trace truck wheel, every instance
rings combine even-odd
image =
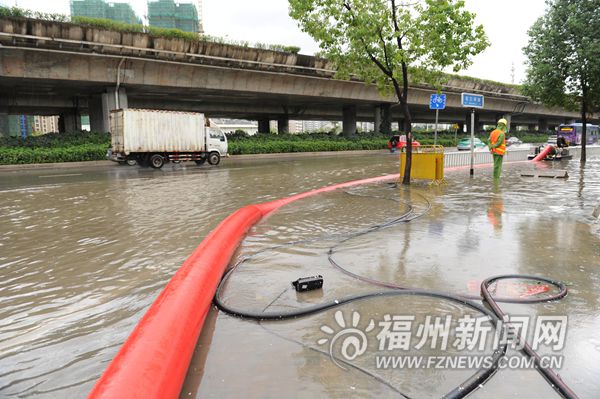
[[[203,157],[197,160],[195,160],[195,163],[200,166],[204,164],[206,161],[206,157]]]
[[[211,152],[208,157],[208,160],[209,164],[214,165],[218,165],[220,162],[220,154],[217,152]]]
[[[132,159],[128,158],[125,162],[127,165],[132,166],[136,165],[137,163],[138,162],[134,159]]]
[[[150,158],[150,164],[153,168],[158,169],[162,168],[165,162],[163,157],[159,154],[153,154]]]

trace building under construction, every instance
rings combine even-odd
[[[162,28],[175,28],[184,31],[197,33],[202,31],[197,8],[193,3],[177,3],[173,0],[158,0],[156,1],[148,1],[148,19],[149,25]]]
[[[93,18],[100,18],[113,20],[129,24],[140,24],[143,22],[135,13],[130,4],[127,3],[113,2],[108,3],[103,0],[71,0],[70,5],[71,16],[81,16]]]

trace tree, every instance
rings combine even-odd
[[[557,106],[580,111],[582,126],[582,142],[581,159],[582,165],[586,160],[587,124],[589,114],[600,111],[600,0],[548,0],[545,15],[539,18],[529,30],[529,43],[523,50],[528,59],[528,67],[523,89],[523,93],[548,106]]]
[[[489,45],[482,26],[474,26],[474,14],[464,10],[464,2],[460,0],[406,0],[412,3],[403,3],[399,0],[289,0],[290,16],[298,22],[300,27],[317,41],[324,55],[335,64],[338,78],[348,79],[354,76],[370,84],[375,84],[382,95],[395,93],[404,118],[407,141],[407,161],[402,184],[409,184],[412,153],[412,123],[409,105],[409,82],[429,83],[439,87],[443,79],[442,71],[448,69],[457,72],[471,65],[470,57],[481,52]]]

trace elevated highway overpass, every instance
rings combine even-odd
[[[214,43],[152,37],[143,33],[125,33],[64,23],[26,19],[0,18],[0,130],[4,114],[62,114],[66,130],[77,129],[80,114],[90,114],[91,130],[106,131],[109,111],[113,109],[130,107],[205,112],[208,116],[258,120],[260,131],[268,131],[269,120],[277,120],[280,132],[286,131],[290,120],[343,120],[345,134],[354,133],[357,121],[374,121],[379,130],[388,131],[392,120],[402,123],[402,115],[393,96],[382,96],[375,87],[356,80],[339,80],[327,60],[303,55]],[[578,118],[578,114],[557,108],[548,108],[532,102],[513,87],[465,78],[451,78],[442,89],[447,95],[447,109],[440,113],[440,121],[463,124],[470,119],[469,110],[460,106],[460,92],[471,92],[485,95],[485,109],[477,111],[477,124],[492,123],[502,116],[510,118],[513,125],[526,124],[532,129],[546,130],[566,121]],[[429,97],[435,89],[422,85],[412,85],[409,96],[414,123],[433,121],[434,113],[428,109]]]

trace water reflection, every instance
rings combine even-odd
[[[501,187],[498,180],[495,178],[494,183],[493,195],[490,196],[487,213],[487,217],[495,232],[499,232],[502,228],[502,216],[504,212],[504,200],[503,200]]]

